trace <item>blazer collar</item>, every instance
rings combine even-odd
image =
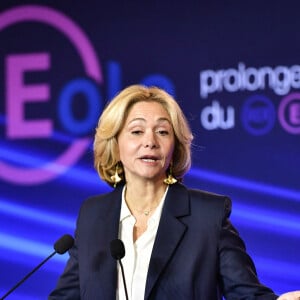
[[[104,299],[116,299],[117,264],[117,261],[111,256],[110,249],[110,242],[113,240],[118,238],[119,223],[121,203],[122,191],[123,185],[118,186],[111,192],[101,199],[99,199],[98,206],[96,207],[98,216],[97,222],[93,227],[95,231],[94,234],[94,239],[93,243],[99,247],[99,261],[101,261],[101,265],[96,282],[102,283],[97,288],[101,287],[101,296]]]
[[[180,221],[180,217],[182,217],[190,214],[190,205],[188,191],[182,184],[176,183],[178,184],[171,185],[167,194],[158,229],[150,261],[146,285],[145,292],[145,299],[149,298],[151,292],[161,273],[172,256],[175,250],[186,231],[186,225]]]
[[[181,222],[179,218],[190,214],[190,207],[188,191],[182,184],[177,183],[170,186],[166,197],[156,237],[151,256],[148,273],[145,292],[145,299],[148,299],[151,292],[161,273],[172,256],[175,250],[186,230],[186,225]],[[99,231],[97,235],[99,237],[95,243],[102,248],[100,252],[105,253],[105,257],[100,273],[99,282],[104,282],[106,287],[102,292],[104,299],[115,299],[117,272],[117,266],[116,262],[110,255],[109,245],[111,240],[118,238],[119,222],[120,217],[121,201],[123,185],[120,185],[110,193],[107,196],[104,200],[106,204],[102,206],[97,227]]]

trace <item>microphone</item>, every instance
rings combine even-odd
[[[14,286],[4,295],[0,298],[0,300],[4,299],[9,295],[16,289],[26,280],[36,271],[46,262],[57,253],[59,254],[63,254],[69,250],[73,245],[74,244],[74,240],[72,236],[67,234],[66,234],[56,241],[54,245],[54,250],[56,250],[52,253],[38,265],[21,280]]]
[[[110,244],[110,248],[111,254],[114,259],[118,260],[119,264],[120,264],[122,276],[124,287],[125,292],[126,300],[128,300],[128,296],[127,289],[124,272],[123,265],[121,261],[121,260],[125,255],[125,248],[123,242],[119,239],[114,239],[116,240],[112,240]]]

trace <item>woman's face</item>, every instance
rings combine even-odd
[[[166,171],[171,161],[174,149],[175,140],[170,118],[168,114],[161,104],[154,102],[138,102],[132,106],[124,125],[118,137],[118,142],[120,158],[123,165],[127,182],[133,182],[137,180],[156,181],[163,180],[166,176]]]

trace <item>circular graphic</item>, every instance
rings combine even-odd
[[[245,102],[242,108],[241,119],[243,125],[246,130],[251,134],[256,136],[263,135],[269,132],[273,127],[275,123],[276,114],[274,106],[270,99],[262,95],[253,95],[245,100]]]
[[[293,93],[283,98],[279,106],[278,115],[279,120],[283,128],[288,132],[292,134],[300,134],[300,93]]]
[[[31,21],[43,23],[51,26],[64,35],[72,44],[77,51],[83,63],[86,74],[98,83],[103,82],[101,67],[94,49],[92,45],[80,27],[65,15],[49,7],[34,5],[24,5],[6,11],[0,14],[0,31],[8,27],[17,23]],[[69,167],[75,164],[84,153],[91,143],[91,138],[79,138],[72,143],[67,150],[53,161],[50,162],[37,168],[21,168],[10,165],[0,161],[0,176],[8,181],[20,184],[36,184],[45,182],[50,180],[65,172]]]

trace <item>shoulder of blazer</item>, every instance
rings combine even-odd
[[[101,214],[105,215],[109,211],[118,207],[121,205],[121,199],[122,195],[123,185],[120,185],[116,187],[116,188],[109,192],[104,194],[97,195],[91,196],[85,200],[84,201],[81,206],[80,211],[91,212],[96,211]]]
[[[192,211],[190,210],[198,210],[202,212],[206,211],[209,212],[215,211],[219,211],[222,215],[229,216],[231,212],[231,201],[229,197],[222,195],[198,189],[193,189],[189,188],[181,183],[177,183],[170,186],[169,191],[167,195],[165,205],[167,209],[172,212],[174,216],[182,216],[189,215]]]
[[[215,193],[203,190],[197,189],[192,189],[180,183],[175,185],[171,189],[173,190],[173,194],[179,197],[188,197],[191,205],[192,205],[192,209],[198,207],[199,210],[219,210],[221,214],[228,217],[231,213],[232,204],[231,200],[228,196]]]
[[[200,201],[202,206],[203,207],[207,208],[209,207],[213,209],[219,209],[224,212],[225,216],[229,216],[231,213],[232,204],[231,200],[228,196],[219,194],[212,192],[202,190],[192,189],[188,189],[189,194],[191,198],[191,201]]]

